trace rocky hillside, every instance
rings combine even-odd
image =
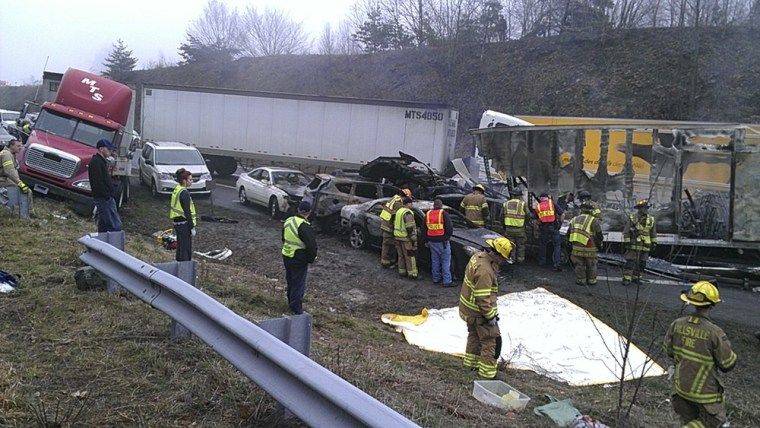
[[[449,104],[459,109],[461,118],[460,130],[476,126],[482,110],[491,109],[513,114],[528,114],[741,122],[760,122],[760,34],[744,28],[703,28],[697,29],[651,29],[622,31],[600,36],[566,35],[548,38],[533,38],[497,44],[451,48],[430,48],[354,56],[286,56],[241,59],[227,65],[176,67],[135,72],[134,81],[325,95],[428,101]],[[0,104],[6,104],[6,92],[0,92]]]

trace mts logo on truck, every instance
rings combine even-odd
[[[96,101],[102,101],[103,99],[103,94],[99,92],[100,88],[96,86],[97,82],[86,77],[82,79],[81,83],[86,84],[84,85],[89,85],[90,88],[89,91],[92,95],[92,99]]]
[[[440,112],[430,111],[405,110],[405,119],[418,119],[439,121],[443,121],[444,114]]]

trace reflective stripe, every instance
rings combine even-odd
[[[444,220],[443,209],[430,209],[426,214],[425,218],[428,236],[444,236],[445,232],[444,229]]]
[[[4,167],[9,166],[14,164],[13,160],[8,160],[2,163],[2,167]]]
[[[582,246],[586,246],[592,238],[591,226],[593,220],[593,216],[588,214],[582,214],[572,219],[570,227],[570,234],[568,238],[570,242],[579,242]]]
[[[385,221],[391,221],[393,215],[397,209],[396,204],[402,202],[402,198],[398,195],[394,195],[383,207],[383,209],[380,214],[381,219]]]
[[[411,224],[404,222],[404,217],[406,213],[412,213],[412,211],[405,207],[400,207],[396,213],[396,217],[394,223],[394,238],[398,240],[405,241],[410,241],[408,234],[407,228],[415,226],[413,218]],[[411,236],[411,240],[416,240],[416,237],[412,237]]]
[[[525,202],[519,199],[513,199],[504,203],[503,207],[505,215],[504,216],[504,223],[506,226],[517,227],[523,227],[525,223]]]
[[[554,205],[552,199],[547,199],[547,200],[540,202],[536,208],[537,214],[541,223],[549,223],[554,222],[556,217],[555,214]]]
[[[170,205],[169,218],[173,219],[177,217],[185,217],[184,211],[182,208],[179,196],[182,191],[186,190],[182,185],[178,184],[174,189],[171,196]],[[185,219],[191,221],[193,226],[197,225],[197,216],[194,203],[191,197],[190,204],[190,208],[192,219]]]
[[[654,242],[650,236],[652,228],[654,227],[654,217],[648,214],[643,225],[638,221],[636,214],[629,214],[630,226],[636,230],[635,240],[631,246],[631,250],[638,251],[649,251],[653,242]],[[631,235],[629,232],[624,238],[624,243],[631,243]]]
[[[283,255],[290,258],[294,257],[296,251],[300,249],[305,249],[306,245],[301,239],[298,233],[298,229],[301,224],[305,223],[309,224],[307,220],[299,216],[292,216],[286,220],[283,227],[284,229],[283,235],[284,241],[281,253]]]

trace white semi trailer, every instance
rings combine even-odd
[[[453,155],[457,131],[458,111],[449,106],[429,103],[243,91],[223,89],[145,84],[140,87],[140,130],[144,139],[182,142],[195,146],[209,159],[214,171],[221,175],[234,174],[238,160],[246,159],[284,162],[335,168],[356,169],[380,156],[398,156],[399,151],[412,155],[438,172],[442,172]]]

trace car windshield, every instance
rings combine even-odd
[[[310,181],[306,175],[302,173],[298,172],[291,172],[275,171],[272,172],[273,184],[278,185],[289,185],[304,186],[308,185]]]
[[[205,162],[200,152],[195,149],[179,149],[164,150],[158,149],[155,151],[156,165],[203,165]]]
[[[107,139],[113,142],[116,131],[112,129],[98,126],[92,123],[66,116],[47,110],[42,110],[35,125],[35,130],[41,131],[58,136],[76,141],[92,147],[96,147],[97,142],[102,139]]]
[[[2,121],[7,122],[14,122],[19,118],[20,114],[21,113],[11,112],[2,112],[4,113],[0,113],[0,115],[2,119]]]

